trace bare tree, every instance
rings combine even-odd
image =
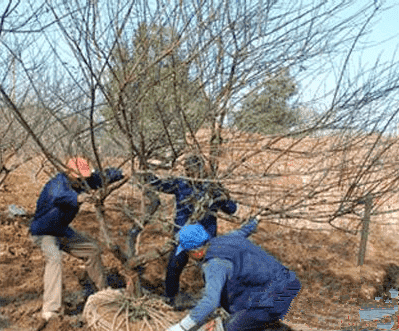
[[[397,173],[396,164],[391,157],[396,145],[396,136],[387,137],[397,120],[397,106],[398,68],[394,58],[390,63],[377,63],[371,68],[355,67],[352,59],[375,18],[382,14],[384,8],[372,2],[342,0],[334,2],[320,1],[205,1],[141,1],[77,0],[72,3],[61,1],[47,1],[13,5],[12,0],[2,9],[0,30],[2,62],[0,91],[5,111],[15,118],[56,169],[63,170],[63,156],[73,151],[90,155],[99,169],[103,169],[104,154],[100,151],[105,140],[130,162],[133,175],[137,169],[171,169],[182,153],[188,150],[197,150],[207,158],[213,180],[224,182],[249,210],[257,208],[264,221],[285,223],[295,227],[301,221],[308,220],[357,233],[364,197],[370,195],[382,199],[396,193]],[[308,77],[320,77],[332,63],[338,67],[338,77],[327,107],[319,106],[312,112],[316,115],[288,133],[266,137],[255,134],[246,134],[228,127],[233,116],[242,106],[243,101],[270,78],[288,69],[297,83]],[[103,218],[103,203],[109,192],[107,188],[100,192],[97,201],[98,217]],[[24,112],[29,101],[41,118],[31,118]],[[299,111],[310,107],[298,98],[291,106]],[[13,62],[18,68],[17,89],[12,87]],[[198,118],[192,117],[195,105],[202,110]],[[349,223],[343,226],[334,223],[346,217]],[[139,43],[134,41],[134,35],[144,34]]]

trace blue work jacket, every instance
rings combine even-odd
[[[42,191],[37,202],[35,214],[30,226],[30,230],[31,234],[36,236],[43,235],[50,235],[58,237],[71,237],[76,233],[69,226],[80,209],[77,200],[78,194],[84,192],[84,188],[73,188],[66,174],[64,173],[59,173],[48,182],[47,182]],[[105,170],[105,176],[110,184],[122,179],[124,177],[121,171],[113,168],[109,168]],[[91,189],[98,189],[103,185],[99,171],[95,171],[90,177],[85,180]]]
[[[179,177],[168,179],[160,179],[154,175],[148,175],[146,182],[152,185],[157,190],[164,193],[175,195],[176,209],[175,224],[181,227],[185,225],[188,220],[193,213],[195,208],[195,201],[202,199],[211,187],[211,183],[208,181],[194,183],[184,178]],[[202,224],[211,237],[216,237],[217,227],[216,213],[219,209],[227,214],[234,214],[238,207],[234,201],[226,199],[219,199],[223,193],[218,190],[213,190],[213,203],[209,206],[207,206],[207,211],[205,215],[198,223]],[[175,226],[174,233],[178,232],[180,228]]]
[[[254,244],[245,237],[247,233],[239,231],[232,234],[214,238],[210,240],[210,245],[204,260],[205,264],[213,259],[227,260],[231,262],[233,266],[233,271],[232,276],[227,278],[222,290],[220,300],[220,305],[230,313],[233,314],[239,311],[254,308],[269,308],[276,312],[275,298],[277,293],[281,292],[285,286],[296,278],[295,273],[287,268],[260,247]]]

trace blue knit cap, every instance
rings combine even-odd
[[[192,225],[187,225],[183,227],[178,233],[179,240],[179,244],[176,252],[176,256],[180,254],[182,251],[186,251],[193,250],[205,244],[210,238],[210,236],[203,226],[199,224],[190,224]]]

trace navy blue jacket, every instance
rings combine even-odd
[[[206,192],[210,191],[211,183],[207,181],[193,183],[186,179],[181,177],[168,179],[159,179],[154,175],[149,175],[146,180],[149,183],[156,189],[161,192],[175,195],[176,205],[176,212],[175,223],[181,227],[184,226],[194,211],[194,203],[204,197]],[[219,209],[228,214],[232,214],[236,212],[237,206],[235,202],[231,200],[218,199],[223,193],[218,190],[213,190],[213,205],[208,206],[206,215],[200,220],[197,221],[203,225],[211,237],[215,237],[217,228],[216,213]],[[175,227],[174,232],[178,232],[181,228]]]
[[[64,173],[59,173],[46,184],[43,189],[37,202],[35,215],[30,226],[30,231],[32,235],[50,235],[60,237],[66,237],[70,238],[74,235],[74,231],[69,226],[79,210],[79,206],[77,200],[78,194],[84,192],[84,188],[73,188],[66,174]],[[105,176],[110,184],[122,179],[124,177],[121,171],[113,168],[109,168],[105,170]],[[98,189],[103,185],[99,171],[95,171],[86,181],[91,189]]]
[[[289,270],[283,265],[261,248],[244,237],[245,233],[236,232],[232,234],[214,238],[210,240],[210,244],[205,257],[205,263],[213,259],[229,260],[233,266],[232,276],[227,278],[220,297],[220,305],[230,313],[235,313],[241,310],[258,307],[276,309],[274,299],[277,293],[281,291],[287,284],[295,279],[295,273]]]
[[[216,258],[212,258],[201,264],[205,283],[205,290],[202,299],[197,304],[194,309],[190,311],[190,316],[197,324],[201,324],[206,321],[207,317],[216,309],[221,305],[221,295],[226,282],[228,278],[232,278],[234,267],[232,262],[225,259]],[[247,237],[256,230],[258,221],[251,219],[239,229],[234,231],[230,234],[243,237]]]

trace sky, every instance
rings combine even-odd
[[[393,7],[383,12],[382,17],[376,22],[372,32],[370,36],[370,41],[374,41],[377,46],[370,50],[367,57],[369,56],[371,60],[376,58],[380,52],[384,52],[385,56],[391,57],[396,48],[399,43],[399,1],[390,0],[392,1],[386,1],[386,3]]]
[[[390,61],[394,58],[399,63],[399,0],[373,0],[378,7],[379,12],[375,18],[370,23],[369,27],[371,31],[368,36],[361,40],[367,43],[367,47],[360,52],[353,54],[352,63],[357,65],[361,63],[362,66],[371,67],[380,56],[382,61]],[[316,95],[323,92],[320,89],[320,82],[326,82],[326,89],[330,89],[334,87],[336,83],[336,79],[332,73],[329,78],[325,81],[320,76],[320,80],[312,78],[306,81],[301,82],[301,87],[307,87],[303,89],[304,96],[304,100],[313,100]],[[332,99],[326,98],[325,101],[329,101]]]
[[[374,44],[374,47],[368,49],[364,55],[365,58],[371,62],[375,60],[380,53],[384,53],[384,57],[388,58],[392,56],[395,49],[399,43],[399,1],[393,0],[383,1],[380,9],[382,10],[381,17],[378,17],[371,26],[373,28],[368,40],[370,44]],[[380,3],[382,1],[376,1],[376,3]]]
[[[379,13],[370,27],[372,29],[370,34],[367,38],[368,47],[360,53],[354,54],[353,63],[361,63],[362,67],[366,65],[371,66],[376,60],[379,55],[382,55],[382,61],[389,61],[395,54],[396,48],[399,43],[399,0],[363,0],[358,2],[359,6],[369,3],[374,4],[379,7]],[[301,90],[303,94],[303,100],[313,100],[319,95],[324,94],[324,89],[331,90],[336,84],[336,76],[332,73],[328,78],[324,77],[311,77],[299,82]],[[63,52],[61,42],[57,46],[61,56],[68,57],[67,51]],[[323,97],[324,104],[328,105],[330,99],[327,97]],[[399,53],[394,56],[399,63]],[[42,50],[38,47],[35,52],[40,53]],[[323,82],[321,90],[320,88],[320,82]],[[303,0],[311,2],[312,0]],[[334,3],[334,0],[328,0],[330,1]],[[0,8],[2,7],[0,0]]]

